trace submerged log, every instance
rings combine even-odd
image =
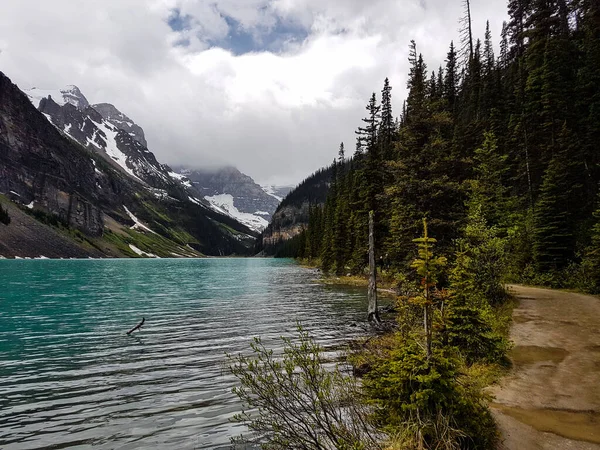
[[[142,328],[140,327],[144,326],[143,325],[145,321],[145,320],[144,316],[139,324],[138,324],[133,328],[127,332],[127,335],[129,335],[135,331]]]

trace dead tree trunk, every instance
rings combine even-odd
[[[376,276],[375,253],[374,228],[374,212],[370,210],[369,215],[369,274],[368,297],[368,320],[377,324],[381,322],[378,313],[377,290]]]
[[[127,332],[127,335],[129,335],[135,331],[142,328],[140,327],[144,326],[143,325],[145,321],[145,318],[143,317],[140,323],[133,328]]]

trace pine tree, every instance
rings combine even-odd
[[[407,85],[409,92],[406,104],[405,120],[408,122],[413,119],[418,120],[417,116],[425,114],[424,110],[427,92],[426,81],[426,76],[427,72],[425,63],[421,54],[417,55],[417,49],[415,41],[411,41],[409,55],[410,71]]]
[[[509,54],[508,31],[508,24],[504,20],[501,35],[500,51],[499,62],[498,60],[500,69],[505,70],[509,67]]]
[[[338,163],[339,165],[343,165],[345,162],[345,155],[344,144],[345,143],[341,142],[338,154]]]
[[[539,198],[535,210],[535,225],[533,250],[537,269],[541,272],[559,270],[563,268],[573,259],[575,247],[572,219],[572,213],[569,208],[569,202],[573,187],[569,169],[569,162],[565,151],[561,150],[554,155],[548,167],[544,176]]]
[[[497,138],[493,132],[486,132],[484,136],[484,141],[481,147],[475,150],[474,159],[474,170],[476,178],[472,184],[471,198],[470,199],[472,210],[473,205],[478,205],[482,210],[484,217],[491,223],[495,225],[507,225],[510,219],[510,210],[508,206],[507,191],[503,184],[508,170],[507,161],[507,156],[499,153]]]
[[[357,150],[360,146],[360,153],[362,154],[367,153],[373,149],[377,144],[378,127],[381,107],[377,103],[376,94],[373,93],[366,107],[368,114],[366,117],[361,120],[365,123],[365,127],[359,127],[355,133],[357,136]]]
[[[382,157],[389,158],[391,157],[392,148],[392,144],[395,139],[395,127],[391,99],[391,92],[392,88],[389,83],[389,79],[387,77],[384,82],[384,86],[382,90],[381,105],[381,119],[379,127],[379,131],[381,140],[382,152]]]
[[[576,87],[577,99],[577,116],[579,128],[578,134],[581,138],[582,159],[585,165],[584,178],[586,185],[586,196],[590,205],[595,201],[597,181],[600,177],[598,169],[600,165],[600,154],[597,150],[600,139],[600,5],[595,0],[583,0],[580,8],[581,36],[582,63],[577,75]]]
[[[433,294],[433,290],[436,285],[441,267],[446,265],[446,257],[435,257],[432,250],[437,240],[428,236],[427,220],[423,218],[423,237],[412,240],[417,244],[418,250],[418,258],[414,260],[411,266],[416,269],[417,274],[421,276],[421,285],[423,289],[423,296],[415,300],[423,307],[424,315],[424,327],[426,342],[426,350],[427,358],[430,359],[432,354],[433,312],[434,301]]]
[[[458,77],[457,54],[452,41],[450,49],[447,55],[445,72],[444,93],[447,100],[450,111],[454,110],[455,105],[458,93]]]
[[[490,29],[489,20],[486,23],[486,28],[484,45],[483,60],[484,75],[487,77],[491,75],[494,69],[495,63],[495,58],[491,33]]]

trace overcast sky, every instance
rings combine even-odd
[[[415,39],[431,70],[443,63],[451,39],[458,40],[458,20],[463,12],[460,0],[37,0],[2,0],[0,19],[0,69],[23,89],[34,87],[52,89],[75,83],[92,103],[110,102],[144,128],[149,146],[161,162],[199,166],[222,164],[234,165],[261,183],[294,184],[333,159],[342,140],[351,153],[355,146],[354,131],[359,124],[371,92],[380,93],[386,75],[392,80],[394,108],[399,112],[405,93],[409,41]],[[485,21],[489,18],[496,45],[506,16],[506,0],[471,0],[475,34],[483,39]]]

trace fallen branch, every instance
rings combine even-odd
[[[143,325],[145,321],[145,318],[142,318],[141,322],[133,328],[127,332],[127,335],[129,335],[135,331],[142,328],[140,327],[144,326]]]

